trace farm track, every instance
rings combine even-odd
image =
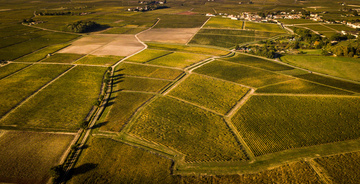
[[[255,93],[252,95],[257,96],[292,96],[309,97],[330,97],[347,98],[345,97],[350,98],[359,98],[359,96],[347,95],[333,95],[317,94],[301,94],[285,93]]]
[[[46,84],[36,91],[31,95],[29,96],[21,102],[15,106],[9,111],[0,118],[0,121],[6,118],[8,115],[12,113],[20,107],[31,99],[44,89],[63,76],[70,71],[75,67],[77,66],[74,66],[68,69],[64,72]]]
[[[321,167],[317,162],[312,159],[308,160],[307,162],[309,165],[315,172],[319,177],[320,180],[326,184],[333,184],[333,183],[330,178],[327,174],[324,168]]]
[[[254,96],[255,89],[251,88],[240,100],[226,115],[225,113],[225,117],[230,118],[247,102],[250,98],[253,94]]]
[[[194,37],[204,26],[205,24],[206,26],[206,24],[211,18],[212,17],[208,18],[196,32],[196,33],[193,34],[186,43],[185,45],[188,45],[189,43]],[[216,11],[214,8],[213,10],[216,12]]]
[[[3,78],[0,79],[0,82],[2,80],[10,77],[17,74],[18,73],[32,66],[34,64],[28,64],[30,65],[18,70],[13,73],[3,77]],[[9,64],[11,63],[10,61]],[[24,64],[23,62],[22,64]]]

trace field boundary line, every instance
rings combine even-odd
[[[286,93],[255,93],[252,95],[257,96],[291,96],[308,97],[329,97],[346,98],[360,98],[359,96],[347,95],[342,95],[320,94],[302,94]]]
[[[251,88],[251,89],[247,91],[247,92],[238,102],[232,109],[225,114],[225,117],[230,118],[247,102],[254,93],[255,91],[255,89]]]
[[[122,62],[125,63],[138,65],[147,66],[157,67],[164,68],[179,70],[183,70],[185,69],[174,67],[159,65],[157,65],[145,63],[140,63],[125,61]]]
[[[40,88],[36,91],[21,102],[19,103],[15,106],[9,111],[0,118],[0,121],[5,120],[8,115],[12,113],[24,104],[35,96],[44,89],[50,85],[58,79],[60,78],[70,71],[75,67],[77,66],[74,66],[70,67],[70,68],[66,70],[61,74]]]
[[[296,80],[299,80],[299,78],[295,78],[290,80],[284,81],[283,81],[276,83],[266,85],[256,88],[259,89],[260,89],[272,86],[277,85],[288,82]]]
[[[158,78],[148,77],[141,76],[129,75],[123,75],[123,77],[134,78],[140,78],[144,79],[159,80],[172,82],[175,80],[167,79]]]
[[[247,144],[243,138],[240,133],[233,124],[230,118],[228,117],[224,117],[225,122],[236,138],[239,142],[243,149],[243,150],[248,157],[250,161],[250,163],[253,163],[255,160],[255,156],[248,145]]]
[[[165,86],[167,87],[163,88],[163,91],[159,92],[163,95],[166,95],[180,84],[187,78],[191,75],[190,74],[184,73],[185,74],[178,76],[181,77],[177,80],[175,80],[172,84],[168,84],[171,86]]]
[[[85,34],[78,33],[68,32],[55,30],[44,28],[32,25],[30,25],[22,24],[22,25],[35,28],[47,31],[54,32],[65,33],[70,34],[79,35],[83,36]]]
[[[205,65],[215,60],[213,57],[212,58],[208,58],[195,64],[191,66],[191,65],[188,67],[183,70],[190,72],[188,73],[192,73],[192,71]]]
[[[130,93],[136,93],[149,94],[156,95],[159,93],[155,92],[150,92],[142,91],[128,90],[122,90],[119,92]]]
[[[72,62],[74,63],[57,63],[45,62],[37,61],[39,62],[27,63],[30,65],[39,65],[43,64],[50,65],[68,65],[75,66],[73,65],[84,66],[99,67],[106,67],[106,68],[110,66],[101,65],[97,65],[85,64],[79,64]],[[10,63],[23,64],[27,64],[24,62],[17,62],[15,61]]]
[[[309,165],[315,172],[318,176],[320,180],[324,182],[326,184],[333,184],[332,179],[331,181],[331,177],[328,176],[325,169],[319,165],[316,161],[313,160],[315,159],[311,159],[306,162],[309,164]]]
[[[231,81],[215,77],[204,74],[194,72],[195,74],[206,77],[222,81],[231,83],[236,85],[240,85],[239,86],[247,88],[256,90],[257,88],[241,84],[242,83],[238,83]]]
[[[195,36],[204,26],[205,24],[206,26],[206,24],[211,18],[210,16],[201,26],[196,32],[196,33],[193,34],[186,43],[185,45],[188,45],[189,43]],[[214,9],[213,9],[214,11],[216,10]]]
[[[155,60],[163,57],[171,54],[175,53],[175,51],[170,51],[170,52],[159,56],[151,59],[147,61],[143,62],[143,64],[146,64],[147,63]]]
[[[32,65],[33,67],[33,64],[29,64],[29,66],[25,66],[25,67],[20,69],[16,71],[15,72],[3,77],[3,78],[0,79],[0,81],[4,79],[8,78],[24,70],[27,68],[31,67]],[[12,61],[11,63],[13,63]]]

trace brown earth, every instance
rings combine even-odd
[[[145,32],[138,35],[139,39],[143,41],[161,42],[170,43],[178,43],[185,44],[187,43],[189,39],[191,39],[194,34],[196,34],[199,29],[200,28],[156,28]]]

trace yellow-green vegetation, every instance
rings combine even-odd
[[[207,75],[231,81],[242,84],[251,86],[258,87],[265,85],[276,83],[292,79],[293,78],[283,75],[274,73],[264,70],[249,67],[230,62],[218,60],[205,65],[200,68],[196,69],[195,72],[198,73]]]
[[[242,54],[238,54],[235,56],[230,58],[226,58],[225,60],[241,64],[243,64],[256,67],[265,69],[273,71],[277,71],[288,70],[294,69],[294,68],[284,65],[276,63],[272,61],[265,59],[264,59],[257,57]]]
[[[193,74],[168,94],[185,100],[186,100],[216,111],[220,113],[224,114],[230,110],[246,93],[250,89],[239,86],[233,83],[228,82],[195,74]]]
[[[243,21],[234,20],[228,19],[230,18],[213,17],[206,23],[207,24],[203,27],[208,28],[220,28],[224,29],[225,28],[242,29],[243,25]]]
[[[172,166],[172,161],[163,157],[151,153],[128,145],[126,144],[109,139],[97,138],[93,138],[88,142],[89,147],[83,153],[75,166],[73,176],[69,183],[77,184],[78,183],[173,183],[173,176],[171,174],[170,169]]]
[[[341,57],[319,56],[294,55],[287,55],[282,57],[281,56],[281,60],[287,63],[314,71],[318,72],[348,79],[360,81],[360,59],[355,58]]]
[[[300,69],[295,68],[295,69],[290,70],[276,71],[279,73],[287,75],[295,76],[300,75],[304,75],[309,73],[308,71]]]
[[[285,30],[280,28],[280,26],[276,24],[266,23],[262,23],[248,22],[249,21],[245,22],[245,29],[256,30],[260,31],[275,32],[286,33],[286,31]]]
[[[335,183],[358,183],[360,180],[360,152],[354,152],[352,153],[347,153],[328,157],[324,157],[316,159],[314,160],[318,163],[326,170],[326,172]]]
[[[247,143],[255,155],[257,156],[289,149],[335,142],[354,139],[360,138],[360,126],[359,122],[360,118],[359,114],[360,110],[360,98],[326,97],[310,97],[288,96],[253,96],[235,115],[232,119],[232,121]]]
[[[103,122],[99,122],[99,124],[101,124],[100,130],[107,131],[112,131],[119,132],[123,127],[129,120],[138,108],[151,98],[153,95],[149,94],[139,93],[126,93],[120,92],[113,96],[111,96],[115,98],[110,100],[107,107],[105,108],[110,108],[110,110],[108,114],[104,114],[106,117]]]
[[[72,63],[78,59],[84,56],[84,55],[77,54],[63,53],[57,53],[48,57],[44,60],[42,60],[42,62],[55,63]]]
[[[200,34],[196,34],[190,42],[190,44],[207,45],[211,45],[219,47],[228,48],[233,48],[235,45],[248,42],[252,42],[257,41],[264,40],[264,38],[251,37],[247,36],[240,36],[226,35],[208,34],[204,34],[198,33]]]
[[[2,169],[0,169],[0,182],[11,183],[46,183],[50,177],[49,172],[50,168],[59,164],[60,158],[69,145],[74,136],[67,134],[59,134],[45,133],[8,131],[0,137],[0,145],[1,149],[0,156],[0,164]]]
[[[306,27],[312,30],[320,32],[333,32],[334,35],[337,32],[329,28],[324,26],[321,24],[309,24],[307,25],[302,25],[298,27]]]
[[[126,77],[122,79],[121,80],[117,85],[118,90],[125,90],[138,91],[153,92],[157,92],[169,84],[172,81],[164,80],[150,79],[144,78]]]
[[[157,49],[173,51],[180,51],[196,53],[201,54],[205,54],[218,56],[225,55],[229,53],[229,51],[214,48],[206,47],[191,46],[181,45],[170,44],[152,43],[147,43],[150,49]]]
[[[152,66],[138,64],[122,63],[116,67],[116,71],[118,75],[129,75],[147,77],[163,79],[167,79],[172,80],[177,78],[183,71],[181,70],[165,68]]]
[[[312,81],[324,84],[335,87],[344,89],[355,92],[360,93],[360,84],[357,84],[345,81],[319,75],[311,73],[307,73],[309,74],[299,75],[295,76],[297,77],[311,81]]]
[[[8,64],[4,66],[0,67],[0,79],[1,79],[14,73],[30,65],[26,64],[21,64],[11,63],[9,64]]]
[[[241,147],[224,121],[221,117],[192,105],[167,97],[161,97],[150,104],[140,113],[139,117],[135,119],[130,128],[130,133],[148,140],[156,142],[177,150],[185,154],[185,161],[191,162],[212,161],[223,161],[242,160],[246,159],[246,155],[242,152]]]
[[[354,94],[349,92],[348,92],[322,85],[313,83],[299,79],[293,79],[295,80],[286,81],[282,83],[270,86],[256,90],[256,92],[263,93],[286,93],[305,94],[338,94],[349,95]]]
[[[315,23],[315,21],[307,19],[279,19],[277,20],[284,24],[298,24],[311,23]]]
[[[1,80],[0,87],[0,115],[3,115],[29,96],[41,87],[55,78],[69,68],[71,67],[69,66],[42,65],[33,65],[18,73],[7,78]]]
[[[88,55],[76,61],[75,64],[82,64],[95,65],[99,65],[110,66],[121,60],[124,57],[118,56],[111,56],[113,55],[106,56],[102,56]]]
[[[184,53],[177,52],[170,54],[150,61],[149,64],[159,65],[166,66],[182,68],[184,68],[198,62],[203,60],[207,58],[209,58],[209,56],[197,54],[189,53]]]
[[[172,52],[161,50],[146,49],[140,53],[133,56],[126,60],[126,61],[135,62],[143,63],[149,61],[163,56],[171,53]]]
[[[340,31],[355,31],[355,29],[344,25],[342,24],[326,24],[326,26],[334,29]]]
[[[5,125],[16,125],[19,127],[44,128],[52,128],[72,130],[78,129],[78,123],[84,119],[92,107],[94,102],[99,96],[100,88],[103,76],[106,69],[107,68],[101,67],[77,66],[60,78],[46,88],[41,91],[34,97],[17,109],[6,118],[1,121],[0,124]],[[52,66],[58,68],[61,66]]]
[[[20,62],[36,62],[47,57],[49,53],[50,54],[51,54],[69,45],[69,44],[65,43],[67,44],[62,44],[52,45],[45,48],[37,51],[28,55],[26,55],[15,60],[15,61]]]

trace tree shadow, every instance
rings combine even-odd
[[[94,129],[99,128],[109,123],[107,122],[109,121],[105,121],[105,122],[98,123],[91,127],[91,129]]]
[[[77,175],[86,173],[94,169],[98,166],[98,164],[90,163],[86,163],[76,168],[74,168],[70,169],[68,177],[65,180],[65,182],[70,180],[72,177]]]

